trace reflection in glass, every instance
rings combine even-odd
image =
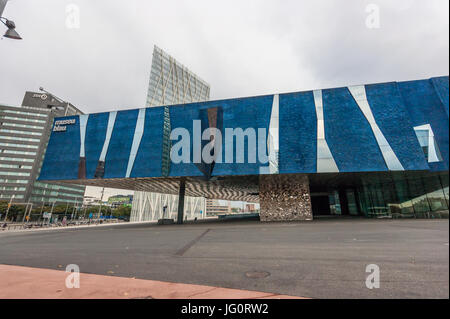
[[[421,177],[408,176],[407,180],[410,192],[411,201],[412,201],[416,217],[425,217],[427,213],[431,211],[428,200],[424,190],[424,187],[420,178]]]
[[[423,181],[425,188],[426,195],[432,212],[449,209],[448,207],[444,192],[438,175],[433,176],[425,177],[424,176]]]
[[[449,175],[448,173],[446,174],[442,174],[439,176],[440,180],[443,190],[447,205],[448,208],[449,206]]]
[[[335,190],[329,194],[329,199],[330,211],[331,215],[341,215],[341,207],[339,198],[339,194],[337,190]]]
[[[351,189],[347,189],[346,191],[346,195],[348,204],[349,214],[352,215],[358,215],[358,210],[356,202],[355,194],[353,190]]]

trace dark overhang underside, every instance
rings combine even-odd
[[[241,175],[239,176],[230,176],[214,177],[208,180],[202,177],[184,177],[186,184],[186,196],[236,201],[259,202],[259,175]],[[363,185],[368,182],[378,184],[387,184],[391,183],[395,180],[403,180],[407,178],[431,177],[440,174],[440,172],[418,171],[403,171],[401,172],[380,172],[334,173],[308,174],[309,186],[311,194],[327,191],[340,188],[354,188]],[[41,182],[74,184],[91,186],[112,188],[177,195],[179,191],[180,177],[173,177],[167,178],[158,177],[154,178],[132,178],[98,179],[58,180],[59,181],[45,180]],[[294,175],[304,175],[302,174],[281,174],[287,177]]]
[[[202,178],[190,177],[185,178],[186,182],[186,196],[199,197],[237,201],[258,202],[258,176],[235,176],[231,177],[216,177],[207,181]],[[67,180],[58,180],[58,183],[76,184],[81,185],[122,189],[140,191],[177,195],[179,190],[180,178],[161,178],[128,178],[106,179],[89,179]],[[41,181],[51,183],[56,181]]]

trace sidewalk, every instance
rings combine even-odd
[[[281,295],[262,292],[197,285],[166,282],[89,274],[80,273],[80,288],[66,288],[65,282],[68,275],[65,271],[25,267],[20,266],[0,265],[0,299],[118,299],[142,298],[147,299],[305,299],[300,297]]]
[[[49,231],[56,230],[79,229],[96,227],[121,226],[128,225],[143,224],[147,224],[152,225],[157,223],[155,222],[121,222],[117,223],[95,223],[78,225],[62,226],[31,228],[23,229],[25,228],[19,228],[24,225],[22,223],[14,224],[13,227],[17,225],[17,229],[10,229],[6,230],[0,228],[0,234],[5,233],[15,233],[26,232]]]

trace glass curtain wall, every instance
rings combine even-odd
[[[362,213],[368,217],[387,216],[391,216],[395,218],[403,217],[428,218],[448,218],[448,209],[449,176],[448,172],[442,173],[408,172],[397,172],[388,174],[382,173],[366,174],[362,175],[360,186],[356,188],[356,193]]]

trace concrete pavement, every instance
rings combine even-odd
[[[150,225],[125,225],[110,227],[58,230],[34,232],[0,233],[0,264],[14,265],[61,270],[68,264],[77,264],[84,273],[181,283],[265,292],[275,294],[317,298],[449,298],[449,220],[358,220],[319,220],[301,223],[282,223],[236,222],[160,226]],[[380,268],[380,288],[370,290],[365,286],[367,264],[377,264]],[[247,275],[251,271],[266,272],[268,276],[256,278]]]

